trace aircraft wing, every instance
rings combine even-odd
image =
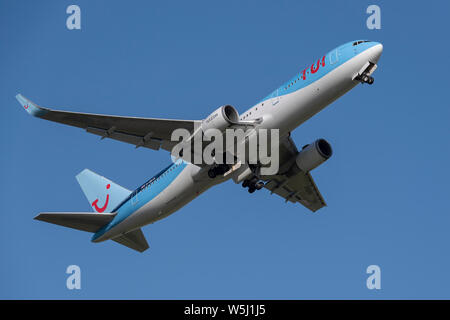
[[[310,210],[314,212],[323,207],[327,206],[310,173],[306,173],[299,170],[289,170],[294,164],[295,160],[295,156],[298,152],[295,144],[290,137],[288,137],[280,142],[280,166],[279,175],[263,176],[262,179],[266,182],[264,186],[267,189],[285,199],[286,202],[300,203]]]
[[[301,172],[292,177],[288,177],[281,175],[274,176],[265,183],[265,188],[285,199],[286,203],[288,201],[296,203],[297,202],[314,212],[323,207],[327,205],[326,204],[321,194],[309,173]]]
[[[177,142],[171,142],[171,135],[174,130],[180,128],[184,128],[193,133],[195,123],[202,121],[147,118],[129,117],[81,113],[54,110],[38,106],[20,94],[15,97],[26,110],[30,114],[36,117],[84,129],[90,133],[98,135],[104,138],[108,138],[132,144],[138,147],[144,147],[156,150],[162,149],[170,151]]]

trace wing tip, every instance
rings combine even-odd
[[[15,97],[17,100],[27,112],[29,114],[36,117],[41,117],[47,113],[48,111],[45,109],[38,106],[34,103],[22,95],[23,94],[18,93]]]

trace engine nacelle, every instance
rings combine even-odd
[[[219,130],[223,131],[231,125],[231,124],[239,122],[239,114],[233,106],[229,105],[225,105],[220,107],[207,117],[202,123],[202,127],[203,131],[214,128]]]
[[[306,146],[300,151],[296,157],[296,163],[299,168],[304,172],[308,172],[312,170],[330,158],[332,154],[332,149],[330,144],[324,139],[319,139],[314,142]]]

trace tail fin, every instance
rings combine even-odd
[[[75,177],[76,178],[89,202],[95,211],[100,213],[107,212],[111,212],[124,200],[131,194],[130,190],[124,188],[108,179],[93,172],[87,169],[85,169]]]

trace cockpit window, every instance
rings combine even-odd
[[[353,43],[353,46],[359,45],[359,44],[367,42],[371,42],[368,40],[360,40],[362,41],[357,41]]]

